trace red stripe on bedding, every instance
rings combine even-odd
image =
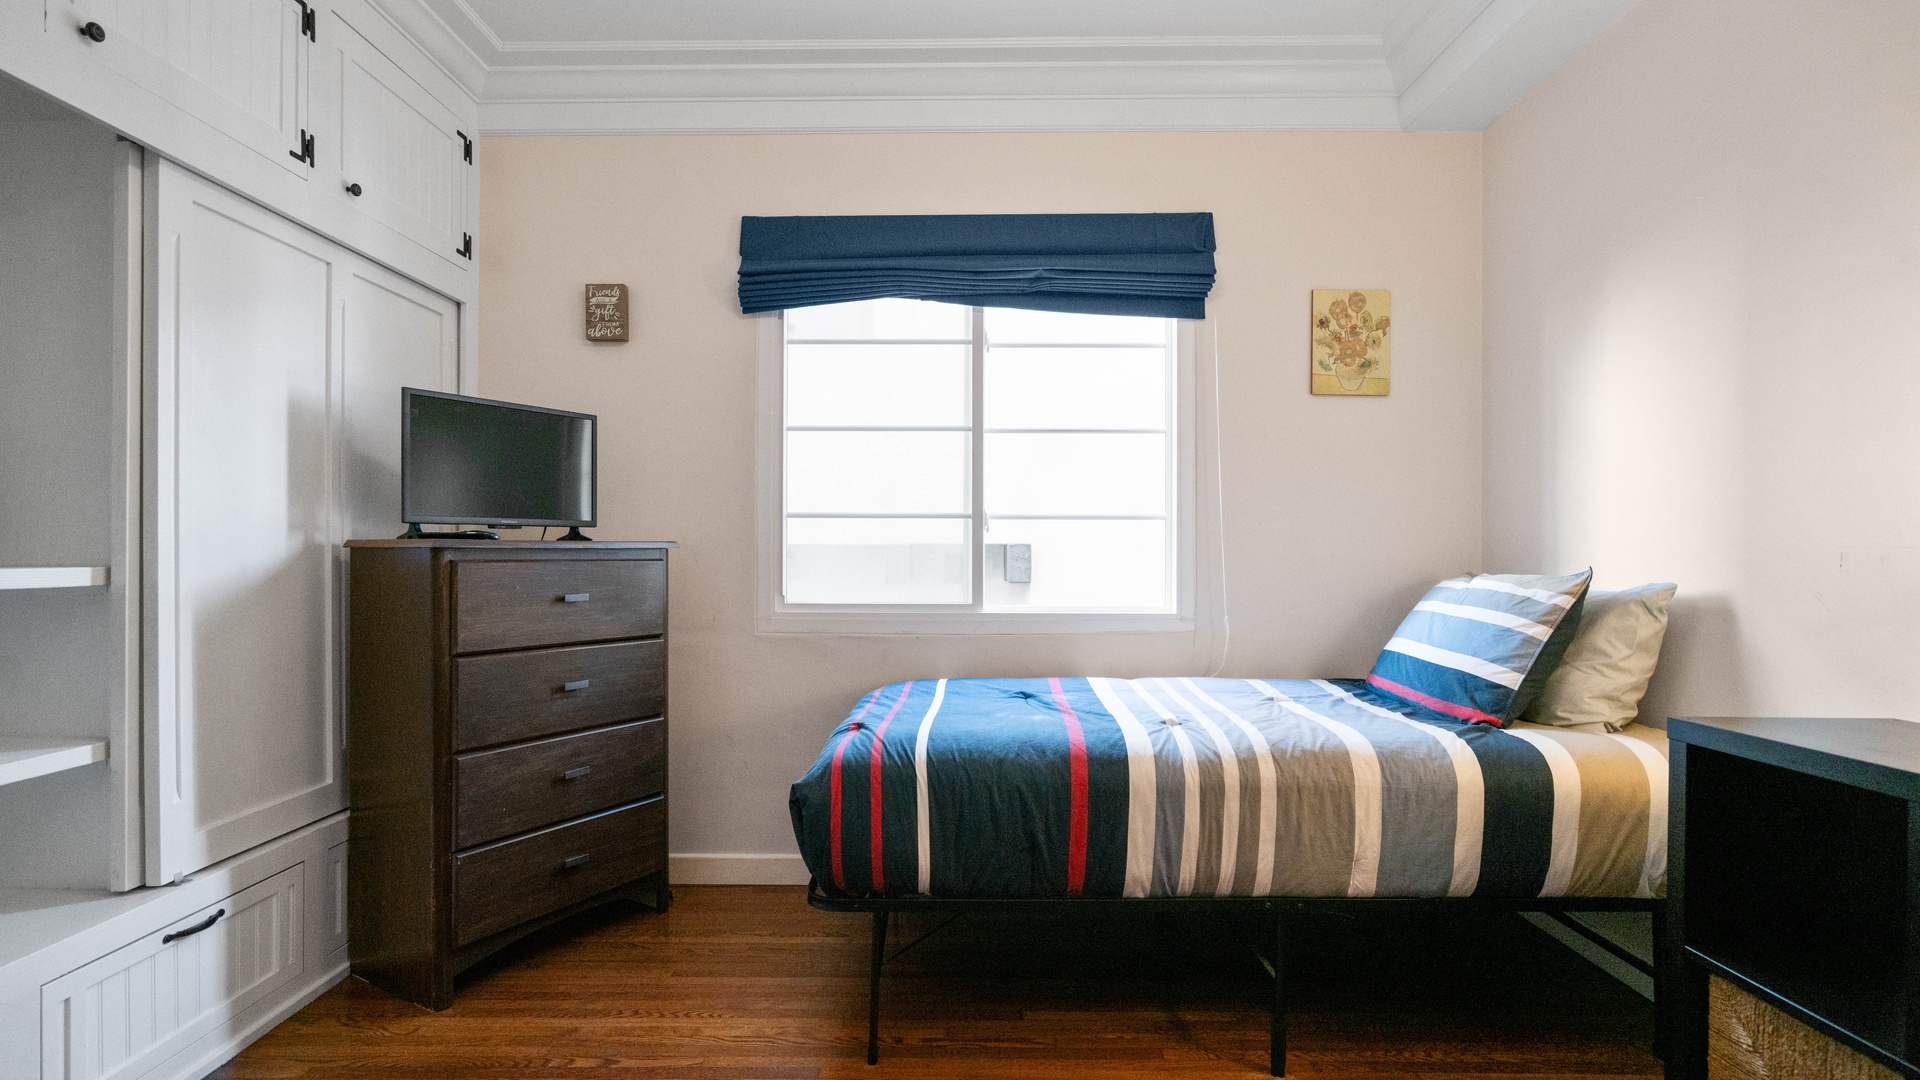
[[[1088,763],[1085,737],[1076,713],[1067,701],[1059,678],[1050,678],[1049,683],[1055,702],[1061,713],[1067,729],[1070,754],[1070,828],[1068,858],[1068,894],[1077,896],[1083,891],[1088,837]]]
[[[847,743],[860,728],[860,720],[879,697],[877,689],[869,697],[844,734],[831,762],[830,773],[830,839],[831,865],[835,888],[844,892],[846,888],[843,865],[842,830],[842,761]]]
[[[1366,681],[1371,685],[1386,692],[1464,721],[1490,724],[1496,727],[1503,726],[1503,721],[1491,715],[1469,707],[1442,700],[1371,673]]]
[[[870,831],[872,882],[873,892],[884,892],[883,862],[882,797],[882,740],[888,725],[901,708],[915,683],[910,679],[905,685],[899,698],[877,728],[870,751]]]

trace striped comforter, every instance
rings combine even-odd
[[[1281,895],[1292,896],[1652,896],[1664,894],[1667,775],[1664,733],[1636,726],[1616,735],[1524,725],[1505,730],[1466,724],[1381,694],[1359,681],[1053,678],[913,681],[876,689],[836,728],[811,770],[791,789],[790,810],[801,853],[818,882],[845,894],[997,897]]]

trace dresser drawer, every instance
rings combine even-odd
[[[660,794],[665,788],[665,721],[655,719],[505,748],[462,755],[456,758],[455,848],[464,848],[578,816]]]
[[[569,647],[461,658],[454,660],[454,748],[461,751],[659,715],[664,711],[666,696],[665,642],[654,640],[603,645]]]
[[[663,797],[620,809],[457,856],[454,873],[454,933],[456,946],[465,945],[660,870],[665,866],[666,803]]]
[[[665,633],[666,567],[664,560],[565,559],[541,561],[498,561],[464,560],[453,563],[454,652],[465,653],[658,635]]]

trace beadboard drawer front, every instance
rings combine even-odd
[[[454,620],[454,652],[467,653],[659,635],[665,632],[666,566],[664,559],[628,560],[559,559],[536,561],[459,560],[453,564]]]
[[[660,715],[664,711],[666,694],[665,642],[655,640],[593,646],[581,646],[461,658],[454,662],[455,749],[462,751]]]
[[[663,797],[457,856],[454,875],[454,943],[462,946],[665,868],[666,803]]]
[[[656,719],[500,749],[462,755],[456,758],[455,848],[464,848],[662,793],[665,783],[665,725]]]
[[[138,1076],[225,1023],[302,973],[303,864],[299,864],[209,906],[42,987],[42,1076],[48,1080],[94,1080]]]

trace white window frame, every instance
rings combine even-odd
[[[1175,448],[1172,484],[1175,606],[1168,612],[1122,612],[986,611],[970,605],[836,605],[787,603],[782,596],[784,558],[785,338],[783,315],[777,312],[755,317],[759,320],[756,441],[757,559],[757,631],[764,633],[977,635],[981,634],[1173,633],[1194,631],[1197,587],[1194,322],[1177,319],[1175,334]],[[973,441],[970,484],[978,483],[984,444],[977,434]],[[982,551],[970,539],[974,595],[979,597]],[[983,376],[976,324],[976,348],[972,366],[976,384]]]

